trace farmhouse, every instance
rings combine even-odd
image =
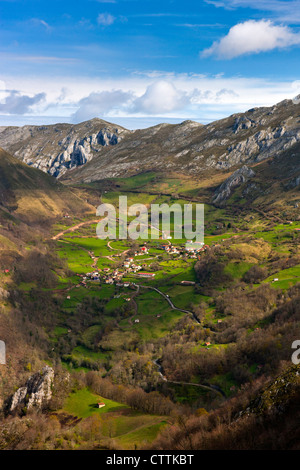
[[[100,408],[102,408],[106,406],[105,403],[101,402],[99,403],[97,403],[97,407]]]
[[[161,245],[161,247],[164,251],[169,252],[170,250],[170,245]]]

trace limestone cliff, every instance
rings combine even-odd
[[[13,412],[16,408],[20,407],[26,407],[28,411],[34,407],[41,408],[51,399],[52,395],[52,388],[54,380],[54,371],[50,366],[45,366],[41,371],[36,373],[30,377],[27,381],[25,386],[20,388],[16,391],[12,397],[9,409],[10,412]]]

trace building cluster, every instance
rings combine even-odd
[[[121,287],[130,285],[128,284],[122,282],[123,277],[129,274],[134,274],[140,278],[150,279],[154,279],[156,274],[150,272],[146,272],[147,268],[149,269],[147,264],[140,265],[135,262],[135,257],[147,254],[149,253],[149,248],[144,244],[140,249],[141,250],[135,252],[133,257],[129,257],[125,259],[121,267],[113,269],[107,267],[84,274],[76,274],[82,278],[77,287],[84,286],[82,287],[87,287],[87,281],[99,282],[110,285],[115,284]],[[205,252],[209,246],[198,242],[190,242],[186,245],[180,247],[176,247],[170,243],[162,244],[158,248],[171,255],[186,256],[190,258],[200,259],[200,253]]]
[[[160,246],[160,249],[164,250],[165,252],[169,254],[188,255],[188,257],[192,259],[196,259],[199,258],[201,252],[205,252],[209,246],[199,242],[189,242],[183,247],[176,247],[171,244],[164,244]]]

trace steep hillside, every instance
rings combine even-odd
[[[299,401],[300,389],[299,366],[294,366],[286,369],[266,386],[257,389],[258,383],[245,391],[244,395],[240,394],[236,399],[229,402],[219,409],[211,413],[204,414],[198,418],[194,416],[170,428],[166,428],[150,448],[162,450],[168,449],[219,450],[299,450]],[[241,410],[252,395],[255,395],[248,404],[246,410]]]
[[[58,177],[62,175],[68,169],[82,165],[89,161],[105,147],[115,145],[120,142],[125,135],[130,132],[119,126],[108,123],[99,119],[94,119],[77,125],[63,124],[44,126],[36,126],[12,127],[0,128],[0,145],[16,157],[28,164],[47,172],[53,176]]]
[[[81,214],[92,211],[92,207],[70,190],[48,175],[21,162],[0,148],[0,210],[13,217],[17,218],[26,223],[34,222],[38,223],[49,222],[59,216],[61,216],[67,211],[77,214]]]
[[[212,198],[212,202],[216,205],[221,206],[233,204],[258,206],[262,208],[272,206],[282,207],[297,218],[299,218],[300,192],[300,143],[297,143],[289,149],[282,152],[270,159],[254,164],[251,168],[245,165],[233,172],[230,176],[226,175],[226,178],[222,184],[215,189]]]

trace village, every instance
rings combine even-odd
[[[155,279],[156,273],[154,272],[148,272],[149,268],[149,264],[141,264],[134,260],[140,256],[142,256],[150,254],[151,249],[145,244],[139,248],[139,250],[134,252],[133,257],[127,257],[122,264],[122,266],[117,268],[112,268],[106,267],[102,269],[98,268],[91,272],[84,274],[76,274],[83,279],[77,286],[87,287],[87,281],[97,282],[110,285],[114,284],[118,287],[129,287],[131,283],[129,282],[122,282],[123,278],[129,275],[134,275],[138,278],[142,278],[150,280]],[[169,255],[171,255],[179,259],[183,257],[190,259],[199,260],[201,255],[199,255],[207,250],[208,246],[202,243],[188,243],[182,246],[175,246],[170,242],[166,243],[163,243],[158,246],[158,249]],[[190,281],[182,281],[182,283],[190,283]],[[155,260],[155,257],[150,258],[151,259]],[[92,258],[96,258],[91,254]]]

